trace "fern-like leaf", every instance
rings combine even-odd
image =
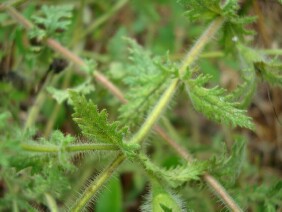
[[[78,124],[81,129],[83,134],[88,137],[98,141],[102,143],[108,143],[112,144],[117,145],[120,149],[127,157],[131,157],[135,155],[135,151],[139,149],[139,144],[134,144],[123,142],[127,134],[128,128],[127,126],[123,127],[120,127],[120,123],[116,121],[111,123],[108,122],[107,118],[108,116],[106,110],[98,111],[97,106],[90,101],[87,101],[85,97],[81,96],[71,90],[70,92],[71,99],[73,103],[75,112],[73,116],[74,121]]]
[[[164,183],[166,185],[171,188],[176,188],[183,185],[185,182],[193,180],[199,180],[201,175],[202,175],[208,170],[209,166],[207,162],[208,161],[194,161],[190,163],[184,165],[169,169],[164,169],[159,167],[150,161],[150,160],[147,156],[143,155],[139,155],[139,160],[146,171],[148,172]]]
[[[207,81],[208,77],[203,75],[199,75],[196,79],[190,79],[186,81],[186,86],[188,94],[196,110],[202,113],[207,117],[211,119],[220,123],[224,123],[228,125],[245,127],[251,129],[255,128],[252,122],[250,117],[246,116],[246,111],[238,108],[237,109],[238,103],[230,101],[231,96],[227,95],[224,89],[218,87],[214,87],[209,89],[204,87],[204,85]]]
[[[243,17],[238,15],[237,12],[239,9],[238,0],[230,0],[224,1],[224,3],[220,0],[181,0],[179,1],[187,11],[186,14],[191,21],[200,20],[208,21],[212,20],[216,17],[223,17],[225,21],[223,28],[224,35],[223,38],[225,48],[228,49],[234,44],[233,40],[236,39],[243,38],[243,35],[247,35],[254,34],[254,32],[250,30],[245,29],[245,25],[254,22],[256,18],[254,17]]]
[[[98,111],[97,106],[90,101],[87,101],[85,97],[81,96],[74,92],[70,92],[71,99],[73,102],[75,112],[73,116],[74,121],[78,124],[81,129],[83,134],[88,137],[92,138],[100,142],[114,144],[118,145],[122,143],[125,136],[127,132],[127,128],[120,128],[119,123],[115,122],[109,123],[107,119],[108,116],[106,110]]]
[[[55,32],[56,29],[66,30],[69,24],[71,23],[69,19],[72,15],[71,13],[72,7],[73,6],[64,5],[66,6],[49,6],[43,5],[41,9],[42,12],[44,17],[36,17],[36,16],[33,18],[36,23],[39,24],[43,25],[49,32]]]
[[[130,123],[132,128],[133,127],[141,123],[143,119],[151,108],[156,102],[156,101],[163,92],[172,77],[177,73],[177,69],[175,65],[169,62],[168,58],[166,58],[168,62],[166,63],[163,62],[162,58],[156,57],[152,59],[150,53],[146,51],[139,45],[133,40],[127,39],[130,46],[131,59],[132,63],[126,71],[126,76],[124,81],[130,88],[125,97],[128,99],[128,104],[124,105],[120,108],[120,116],[123,123]]]
[[[69,5],[59,6],[49,6],[43,5],[41,9],[42,16],[33,16],[32,18],[34,22],[38,25],[42,27],[43,28],[38,28],[36,27],[31,30],[30,29],[29,36],[32,38],[37,37],[35,38],[41,39],[40,40],[46,36],[52,36],[61,38],[57,36],[61,33],[57,31],[67,30],[71,22],[70,19],[72,16],[71,10],[72,12],[73,7]]]
[[[199,20],[197,19],[204,20],[211,20],[220,15],[222,11],[221,7],[220,2],[219,0],[179,0],[179,3],[181,3],[187,11],[186,10],[185,15],[192,21]]]
[[[71,187],[70,182],[66,174],[66,170],[71,171],[70,166],[68,165],[75,166],[69,162],[60,160],[56,157],[51,157],[45,154],[41,155],[28,154],[21,146],[24,143],[39,143],[31,138],[35,135],[27,131],[23,132],[17,124],[5,124],[10,122],[6,114],[0,113],[0,121],[6,120],[3,128],[0,124],[0,168],[0,175],[1,183],[10,187],[1,195],[0,202],[0,211],[11,211],[11,205],[15,205],[18,211],[38,211],[29,203],[33,202],[36,204],[45,204],[44,199],[44,195],[48,193],[58,200],[67,192],[69,192]],[[57,132],[52,135],[51,142],[63,145],[72,141],[73,139],[69,136],[65,136]]]

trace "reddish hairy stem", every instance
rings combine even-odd
[[[58,42],[55,40],[51,38],[47,38],[45,42],[50,48],[59,53],[67,59],[71,61],[75,64],[81,68],[84,68],[86,65],[82,59],[64,47]],[[127,102],[122,93],[116,86],[112,83],[102,74],[97,71],[95,71],[93,75],[99,83],[100,83],[109,90],[110,90],[112,94],[118,98],[122,103],[126,103]],[[26,29],[30,29],[34,27],[32,23],[19,13],[13,8],[9,6],[4,5],[3,7],[8,11],[10,15],[25,27]]]
[[[241,211],[240,208],[234,201],[219,182],[209,174],[204,174],[203,178],[206,183],[213,188],[219,197],[234,211]],[[60,53],[63,56],[74,63],[81,68],[82,68],[86,65],[83,60],[73,53],[64,47],[59,43],[55,40],[51,38],[46,38],[46,44],[55,51]],[[122,92],[102,74],[97,71],[93,74],[97,81],[105,87],[115,96],[123,103],[128,103],[124,96]],[[187,161],[193,159],[191,155],[186,151],[172,139],[158,126],[154,127],[154,128],[157,133],[176,151],[176,153]],[[27,29],[34,27],[33,24],[24,17],[13,8],[7,5],[0,5],[0,9],[4,9],[15,19]]]
[[[175,150],[177,154],[187,161],[190,161],[194,158],[186,151],[167,134],[165,132],[161,127],[157,126],[155,126],[154,129],[171,147]]]
[[[55,51],[59,53],[69,60],[76,64],[78,66],[82,68],[86,66],[86,65],[83,60],[73,53],[64,47],[54,39],[49,38],[46,40],[46,44]],[[105,87],[115,96],[123,103],[127,103],[126,98],[125,100],[124,96],[120,90],[112,83],[102,74],[97,71],[95,71],[93,75],[96,80]]]
[[[225,202],[232,211],[237,212],[243,212],[233,199],[228,193],[222,185],[212,176],[207,173],[205,174],[204,174],[202,178],[203,178],[206,183],[215,191],[217,196]]]

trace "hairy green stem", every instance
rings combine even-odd
[[[177,86],[180,81],[179,79],[174,79],[168,87],[149,115],[140,129],[133,137],[130,141],[132,143],[141,143],[150,131],[154,125],[169,102],[177,88]],[[190,64],[196,60],[201,51],[204,46],[218,30],[223,22],[223,18],[219,18],[212,22],[211,24],[205,32],[196,43],[194,47],[191,50],[186,56],[180,68],[179,73],[182,74]],[[125,159],[125,155],[119,155],[110,166],[105,169],[101,174],[101,177],[99,177],[94,181],[92,183],[85,191],[74,207],[73,211],[78,211],[84,207],[94,194],[105,181],[110,177],[114,170],[118,165],[113,169],[113,164],[119,164]]]
[[[202,52],[199,56],[201,58],[220,58],[225,56],[225,53],[222,51],[210,51],[206,52]],[[256,50],[262,54],[269,55],[282,55],[282,49],[258,49]],[[175,60],[176,60],[180,59],[181,55],[180,52],[179,54],[173,55],[172,54],[172,59]]]
[[[55,51],[74,63],[80,67],[84,67],[85,63],[80,58],[75,55],[70,51],[62,46],[56,41],[48,37],[47,42],[48,40],[47,45]],[[94,76],[98,82],[99,82],[106,88],[123,103],[127,103],[127,101],[124,97],[121,91],[116,87],[109,81],[100,73],[96,71],[94,75]],[[33,26],[30,22],[13,8],[6,5],[0,4],[1,9],[5,9],[12,17],[20,23],[27,29],[31,29]],[[177,143],[173,141],[174,145],[172,146],[176,152],[178,154],[183,157],[189,159],[189,155],[186,154],[184,149],[180,147]],[[213,187],[213,188],[218,195],[224,200],[224,196],[229,196],[227,192],[219,186],[220,187]],[[169,145],[172,143],[165,139],[170,136],[166,135],[167,136],[162,136]],[[229,205],[229,202],[234,202],[230,196],[230,201],[226,201],[226,204]],[[180,148],[175,148],[174,146],[178,146]],[[163,134],[167,134],[162,130]],[[279,48],[279,55],[281,51]],[[203,179],[208,183],[205,178]],[[210,184],[211,187],[214,184]],[[180,151],[178,150],[183,149]]]
[[[161,97],[151,112],[148,117],[143,124],[140,129],[133,137],[130,142],[135,143],[141,143],[147,135],[152,128],[153,126],[159,118],[164,109],[165,108],[172,97],[176,89],[179,82],[178,78],[172,81],[172,82]]]
[[[113,173],[126,158],[121,152],[116,158],[109,166],[105,168],[101,174],[88,186],[81,196],[77,201],[71,210],[73,212],[80,212],[94,195],[112,175]]]
[[[143,124],[138,132],[132,138],[131,142],[136,143],[141,143],[148,134],[162,113],[169,103],[172,97],[175,92],[180,81],[180,79],[174,79],[165,91]],[[214,35],[218,30],[223,23],[224,19],[220,17],[213,21],[199,39],[191,49],[185,57],[180,68],[179,69],[179,73],[180,77],[184,75],[186,70],[192,63],[196,61],[203,48]]]
[[[201,53],[200,58],[214,58],[223,57],[225,55],[223,51],[210,51],[212,52],[207,52]]]
[[[225,20],[221,17],[219,17],[213,21],[206,30],[197,41],[185,57],[179,70],[179,74],[181,78],[184,74],[185,74],[186,70],[192,63],[196,61],[196,60],[200,54],[203,48],[207,43],[207,42],[211,40],[215,34],[219,29],[223,23],[224,21]]]
[[[102,150],[119,150],[119,149],[116,145],[108,144],[76,144],[72,145],[69,145],[63,148],[64,151],[69,152],[87,151]],[[62,151],[62,148],[55,146],[48,145],[28,144],[21,144],[21,148],[25,150],[25,151],[41,153],[57,153],[61,151]]]
[[[177,80],[173,80],[169,87],[166,90],[140,129],[134,136],[130,142],[138,143],[142,142],[149,132],[155,123],[159,118],[162,112],[165,108],[169,102],[175,91],[176,90],[179,79],[175,79]],[[214,20],[206,30],[188,53],[185,58],[179,70],[179,75],[182,76],[184,75],[187,68],[195,61],[205,45],[215,34],[219,29],[225,20],[221,17]],[[217,193],[218,196],[225,202],[228,207],[234,211],[238,212],[242,210],[232,198],[226,191],[223,186],[211,176],[207,174],[202,177]],[[178,151],[182,157],[188,160],[191,159],[190,155],[178,150]]]

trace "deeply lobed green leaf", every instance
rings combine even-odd
[[[125,142],[124,140],[127,134],[128,127],[120,127],[120,123],[116,121],[116,122],[109,123],[107,119],[108,116],[106,110],[98,111],[97,106],[90,101],[87,101],[85,97],[81,96],[74,92],[70,91],[71,100],[72,100],[75,112],[73,116],[74,121],[78,124],[81,129],[83,134],[88,137],[97,140],[98,142],[114,144],[121,148],[119,149],[130,158],[135,155],[135,151],[139,149],[139,144],[133,144]]]
[[[188,181],[195,180],[199,180],[201,175],[202,175],[208,170],[209,166],[207,162],[205,161],[195,161],[184,165],[169,169],[164,169],[159,167],[150,161],[150,160],[147,156],[143,155],[139,155],[140,160],[141,164],[145,169],[148,172],[154,176],[167,186],[171,188],[176,188],[180,186],[181,186]]]
[[[254,34],[254,32],[245,28],[245,24],[246,25],[255,21],[256,17],[247,17],[239,16],[237,13],[239,9],[238,0],[228,0],[224,1],[218,0],[178,0],[184,7],[187,10],[186,15],[191,21],[200,20],[206,21],[210,21],[219,16],[223,17],[225,21],[223,28],[223,35],[224,33],[223,40],[225,49],[230,49],[230,47],[234,45],[234,41],[239,40],[237,39],[242,39],[244,35]]]
[[[167,57],[165,63],[162,58],[158,57],[152,58],[150,53],[146,51],[139,45],[134,41],[128,38],[127,40],[130,46],[131,59],[132,63],[128,65],[128,69],[124,71],[126,71],[126,76],[123,81],[130,87],[128,93],[127,91],[126,96],[128,103],[124,105],[120,108],[120,116],[123,123],[130,123],[132,127],[139,125],[154,105],[159,97],[161,95],[171,79],[174,77],[177,71],[176,64],[170,63]]]
[[[36,154],[30,154],[20,147],[22,143],[39,143],[34,141],[32,137],[34,135],[28,132],[23,132],[15,123],[9,127],[5,126],[0,126],[0,138],[0,179],[5,188],[5,192],[1,195],[0,202],[0,211],[10,211],[12,205],[20,211],[38,211],[29,203],[33,202],[37,204],[45,204],[45,194],[48,193],[58,200],[62,198],[67,190],[69,193],[70,186],[70,182],[66,174],[66,170],[68,170],[70,161],[64,161],[63,154],[60,155],[59,159],[46,154],[42,155]],[[49,142],[64,146],[65,145],[73,140],[73,138],[69,136],[65,136],[57,130],[51,137]],[[1,113],[0,116],[1,121],[8,117],[7,115]],[[6,129],[3,131],[3,127]]]
[[[30,30],[29,34],[31,38],[37,37],[40,40],[46,36],[53,36],[57,37],[57,35],[60,35],[60,31],[68,30],[67,29],[71,22],[70,19],[72,16],[72,11],[73,7],[71,5],[57,6],[50,6],[42,5],[41,10],[42,16],[33,16],[32,18],[35,23],[41,27],[34,27],[34,28]]]
[[[211,20],[215,18],[217,16],[221,15],[222,12],[221,3],[219,0],[181,0],[177,1],[180,2],[184,7],[187,11],[185,13],[186,16],[192,21],[200,19],[201,20]]]
[[[118,145],[122,143],[125,136],[127,132],[127,128],[120,128],[119,123],[115,122],[109,123],[107,119],[108,116],[106,110],[98,111],[97,106],[90,101],[87,101],[85,97],[81,96],[74,92],[70,91],[70,95],[73,102],[75,112],[73,116],[74,121],[78,124],[81,129],[83,134],[88,137],[92,138],[100,142],[114,144]]]
[[[230,96],[226,95],[226,91],[223,89],[218,87],[214,87],[209,89],[204,87],[204,83],[206,83],[208,79],[205,75],[201,75],[194,79],[188,79],[185,84],[186,84],[186,89],[195,109],[203,114],[210,119],[220,123],[223,123],[228,125],[245,127],[250,129],[254,129],[254,125],[251,120],[251,118],[246,115],[246,111],[237,107],[239,104],[230,100]]]

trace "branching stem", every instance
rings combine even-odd
[[[136,143],[141,143],[144,139],[149,133],[153,126],[157,121],[162,113],[169,103],[172,97],[175,92],[181,79],[174,79],[165,91],[143,124],[138,132],[132,138],[131,142]],[[184,75],[186,70],[192,63],[196,61],[203,48],[210,40],[218,30],[224,22],[223,18],[219,17],[213,21],[199,39],[187,54],[184,59],[180,68],[179,67],[179,72],[180,78]]]
[[[168,87],[149,115],[140,129],[133,137],[130,141],[132,143],[141,143],[148,134],[154,125],[169,102],[177,88],[177,86],[180,81],[179,79],[174,79]],[[223,18],[218,18],[209,26],[205,32],[196,43],[194,47],[191,50],[186,56],[184,61],[180,68],[179,73],[182,74],[187,68],[189,66],[196,60],[202,49],[205,45],[210,39],[217,31],[220,27],[223,22]],[[114,162],[101,173],[101,177],[99,177],[87,188],[82,196],[78,201],[75,206],[73,211],[77,211],[83,208],[99,188],[109,178],[113,172],[113,168],[112,164],[119,164],[125,159],[125,155],[119,155],[114,161]]]
[[[69,152],[87,151],[102,150],[119,150],[119,149],[116,145],[108,144],[76,144],[72,145],[69,145],[63,148],[64,151]],[[59,147],[57,146],[48,145],[28,144],[21,144],[21,148],[26,151],[32,152],[43,153],[57,153],[63,150]]]
[[[135,134],[130,142],[135,143],[141,143],[148,134],[152,128],[153,126],[159,118],[161,114],[166,107],[168,103],[172,97],[176,89],[179,82],[179,80],[178,79],[174,79],[172,82],[161,97],[157,104],[155,106],[150,114],[141,127],[139,131]]]
[[[70,51],[62,46],[54,40],[48,37],[46,44],[51,48],[60,54],[80,67],[84,67],[85,63],[80,58],[75,55]],[[234,201],[225,190],[217,181],[217,183],[210,183],[209,178],[205,177],[203,179],[211,186],[220,197],[224,200],[228,207],[229,207],[235,211],[241,211],[241,210]],[[121,91],[116,87],[100,73],[96,71],[93,77],[96,77],[97,81],[101,83],[104,87],[108,88],[111,93],[115,96],[123,103],[128,103]],[[31,29],[33,26],[29,21],[14,9],[12,7],[2,4],[0,7],[1,9],[5,9],[12,17],[20,23],[27,29]],[[99,185],[101,186],[107,179],[107,178],[101,181],[101,176],[106,176],[110,177],[113,171],[112,169],[113,167],[117,168],[120,163],[125,159],[124,155],[121,161],[122,156],[118,156],[114,161],[109,167],[104,170],[99,177]],[[176,143],[171,138],[169,143],[166,138],[170,136],[167,136],[163,130],[161,135],[170,146],[176,151],[178,155],[187,159],[187,162],[190,157],[183,148],[182,148]],[[90,196],[88,195],[89,200],[94,193],[98,190],[97,185],[98,179],[91,184],[97,188],[92,190],[93,191]],[[185,70],[190,65],[192,61],[187,60],[184,64],[182,69]],[[214,23],[216,28],[219,28],[221,24],[220,22]],[[76,204],[75,208],[81,208],[88,202],[84,200],[84,204],[79,207]],[[203,46],[197,50],[198,52],[202,50]],[[172,141],[175,145],[170,145]],[[88,189],[93,188],[90,185]],[[278,52],[280,53],[281,51],[279,48]],[[175,147],[178,146],[178,148]],[[221,186],[216,185],[217,184]]]

